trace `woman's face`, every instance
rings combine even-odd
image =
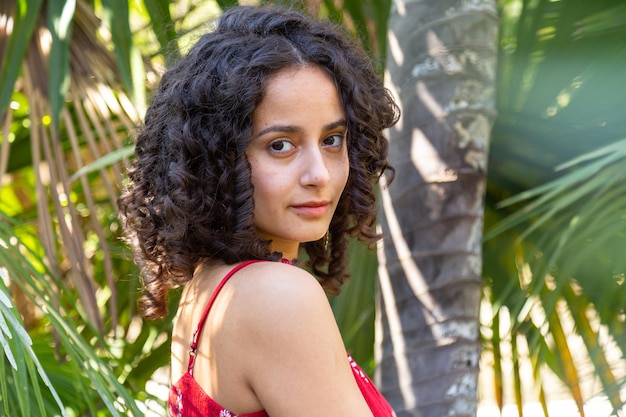
[[[254,186],[254,213],[255,225],[261,238],[272,241],[270,250],[283,252],[283,256],[295,259],[300,242],[320,240],[327,232],[332,217],[347,181],[349,170],[346,140],[346,115],[336,87],[330,76],[316,65],[283,69],[271,77],[262,100],[253,113],[253,135],[246,153],[252,172],[251,179]]]

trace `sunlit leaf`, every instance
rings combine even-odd
[[[70,82],[70,43],[72,22],[76,5],[74,0],[67,0],[65,1],[54,1],[47,4],[47,20],[52,39],[49,56],[49,99],[54,129],[59,130],[60,115],[65,103],[65,98],[69,90]]]
[[[74,181],[81,177],[110,166],[132,156],[134,152],[134,145],[115,150],[109,153],[89,164],[82,167],[69,177],[69,181]]]
[[[12,33],[0,33],[0,35],[8,37],[8,47],[1,61],[0,82],[0,114],[3,114],[10,101],[15,83],[19,74],[20,69],[30,41],[42,4],[42,0],[29,0],[28,2],[24,1],[15,2],[11,1],[2,1],[0,8],[0,17],[6,19],[13,18],[13,29]],[[10,27],[7,23],[0,26],[5,31]]]

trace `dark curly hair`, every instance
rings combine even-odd
[[[350,168],[348,181],[330,225],[328,247],[323,240],[304,243],[311,269],[329,293],[336,294],[347,275],[347,257],[348,235],[371,243],[379,238],[375,230],[376,208],[374,184],[386,170],[393,172],[387,161],[387,142],[382,131],[397,122],[399,110],[375,71],[370,59],[348,34],[333,24],[313,20],[293,10],[273,7],[236,7],[226,11],[219,20],[215,30],[200,37],[188,54],[164,74],[137,136],[134,162],[129,172],[129,185],[119,200],[120,215],[144,280],[143,312],[145,317],[155,319],[167,315],[167,291],[190,280],[199,262],[218,260],[230,264],[249,259],[279,260],[281,253],[270,253],[268,241],[262,241],[255,232],[253,212],[254,206],[250,167],[245,154],[252,132],[252,116],[272,75],[287,67],[315,65],[325,69],[335,80],[347,117],[347,143]]]

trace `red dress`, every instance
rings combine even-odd
[[[194,332],[190,344],[190,352],[188,370],[170,389],[168,403],[168,409],[171,417],[270,417],[264,410],[246,414],[242,414],[238,416],[222,407],[206,394],[193,377],[193,370],[199,337],[211,307],[214,301],[226,282],[240,269],[254,262],[261,262],[252,260],[241,263],[232,269],[220,282],[212,295]],[[352,367],[356,382],[374,417],[392,417],[396,415],[388,403],[376,388],[372,382],[348,354],[348,359]]]

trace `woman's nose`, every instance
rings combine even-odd
[[[301,184],[304,186],[322,186],[329,182],[330,178],[330,174],[326,160],[321,149],[309,150],[303,159],[302,164]]]

